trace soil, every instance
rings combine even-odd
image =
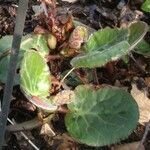
[[[119,0],[101,0],[103,1],[96,0],[92,1],[88,0],[81,0],[77,2],[72,4],[59,0],[57,8],[60,13],[65,13],[68,11],[78,20],[83,23],[97,30],[98,29],[103,28],[107,26],[112,27],[117,27],[124,26],[136,20],[142,20],[150,24],[150,14],[142,12],[140,8],[143,0],[137,0],[129,1],[125,0],[122,4]],[[128,66],[121,60],[108,64],[104,67],[96,69],[97,73],[97,77],[99,84],[106,84],[113,85],[117,84],[116,81],[123,86],[127,87],[129,91],[131,88],[131,81],[133,81],[134,77],[142,78],[143,79],[150,76],[150,71],[148,67],[150,60],[149,58],[146,58],[138,54],[132,54],[136,60],[136,63],[130,56]],[[30,140],[31,139],[34,144],[42,150],[50,149],[53,150],[94,150],[112,150],[110,145],[103,147],[96,148],[80,144],[76,142],[65,134],[67,133],[64,123],[64,114],[56,114],[58,116],[53,119],[52,124],[54,130],[57,135],[54,137],[40,134],[41,129],[40,127],[30,130],[24,131]],[[37,116],[38,111],[36,107],[27,100],[20,90],[19,86],[15,86],[13,92],[13,99],[11,105],[9,116],[10,119],[14,119],[18,123],[24,122],[32,119]],[[3,0],[0,4],[0,36],[8,35],[12,35],[14,30],[16,11],[18,0]],[[4,148],[2,149],[11,150],[26,150],[24,149],[32,150],[33,148],[25,139],[21,137],[20,132],[16,133],[8,132],[5,139]],[[36,26],[43,24],[42,20],[38,17],[34,17],[34,12],[32,8],[33,5],[37,5],[40,3],[35,0],[30,0],[25,24],[24,33],[27,34],[33,32]],[[139,125],[135,131],[125,140],[120,143],[130,143],[136,141],[140,141],[144,135],[145,126]],[[58,73],[60,69],[67,71],[68,67],[67,63],[61,62],[55,60],[51,70],[54,77]],[[149,142],[150,135],[148,135],[145,145],[146,150],[150,150],[150,140]],[[0,96],[3,97],[3,87],[0,92]],[[144,71],[141,68],[141,66],[147,66]],[[146,37],[148,41],[150,39],[148,33]],[[82,70],[78,71],[82,74]],[[96,80],[94,84],[97,84]],[[64,146],[66,143],[67,147]]]

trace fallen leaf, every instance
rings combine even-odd
[[[141,142],[132,142],[134,143],[129,143],[125,144],[117,145],[111,148],[111,150],[136,150],[138,147],[140,143]],[[140,150],[145,150],[144,146],[142,146]]]
[[[44,123],[46,124],[43,124],[41,129],[40,134],[45,135],[52,136],[50,137],[57,135],[55,133],[52,129],[48,123]]]
[[[140,114],[139,123],[143,125],[147,122],[149,122],[150,118],[150,108],[149,110],[150,106],[150,99],[145,95],[147,94],[143,92],[145,91],[142,91],[138,90],[136,85],[134,84],[132,84],[132,87],[131,94],[137,103],[139,108]]]

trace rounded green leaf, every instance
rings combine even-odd
[[[71,61],[71,65],[76,68],[85,67],[89,68],[100,67],[104,65],[110,61],[119,59],[120,57],[125,55],[128,53],[129,45],[127,41],[128,37],[128,30],[126,29],[116,29],[118,28],[113,29],[109,28],[107,28],[99,30],[92,35],[89,39],[85,45],[85,47],[86,53],[82,55],[79,55],[72,59]]]
[[[32,50],[25,53],[24,56],[21,66],[21,87],[26,90],[26,91],[32,95],[37,96],[49,96],[49,91],[51,86],[51,82],[49,69],[46,63],[46,62],[38,52]]]
[[[116,88],[112,87],[100,88],[102,89],[95,90],[87,86],[78,86],[75,90],[75,96],[71,99],[72,103],[69,104],[68,107],[71,111],[66,115],[65,120],[65,122],[67,129],[72,137],[73,137],[78,141],[85,144],[92,146],[101,146],[110,144],[115,143],[127,137],[135,128],[138,123],[139,114],[138,107],[135,101],[129,93],[121,89]]]
[[[50,73],[49,69],[45,60],[38,52],[32,50],[25,53],[24,56],[21,66],[20,74],[21,78],[21,87],[27,98],[37,106],[42,108],[45,109],[49,110],[53,109],[54,106],[52,106],[51,101],[46,98],[49,96],[49,92],[51,85],[51,80]]]
[[[84,67],[88,68],[99,67],[103,66],[110,61],[114,61],[127,54],[128,54],[128,50],[130,46],[128,43],[129,42],[124,41],[123,42],[116,44],[116,45],[104,50],[105,51],[98,51],[90,52],[84,55],[79,55],[71,60],[71,65],[76,68]]]

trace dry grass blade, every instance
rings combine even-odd
[[[150,118],[150,101],[149,99],[144,92],[145,91],[142,91],[138,90],[135,84],[133,84],[132,87],[131,94],[137,103],[139,108],[140,114],[139,123],[143,125],[148,122],[149,122]]]
[[[27,134],[25,134],[21,131],[20,133],[28,142],[35,150],[39,150],[39,148],[25,135]],[[15,125],[15,123],[14,123],[8,118],[7,117],[8,122],[9,122],[13,125]]]

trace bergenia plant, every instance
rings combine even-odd
[[[96,67],[101,67],[112,61],[115,61],[131,53],[132,51],[143,38],[148,30],[148,27],[146,23],[140,21],[131,24],[128,28],[111,28],[107,27],[97,31],[91,31],[88,27],[81,24],[78,24],[69,36],[68,43],[64,40],[62,46],[53,34],[34,34],[24,37],[21,45],[20,56],[18,63],[18,67],[20,70],[19,74],[20,78],[19,82],[17,82],[26,98],[38,107],[47,111],[56,112],[61,105],[67,104],[68,110],[65,117],[65,125],[70,135],[79,142],[92,146],[101,146],[115,143],[127,137],[137,126],[139,117],[139,112],[137,104],[131,95],[126,91],[119,88],[106,85],[102,87],[98,87],[91,84],[89,85],[79,85],[80,81],[74,90],[69,87],[69,95],[67,89],[63,89],[65,82],[66,75],[62,80],[61,79],[59,92],[55,95],[51,95],[50,93],[52,86],[52,78],[51,71],[48,65],[47,60],[48,55],[54,50],[56,50],[58,55],[65,60],[71,59],[70,63],[72,67],[68,74],[72,71],[78,68],[87,68],[92,69]],[[11,43],[12,36],[2,37],[0,41],[1,58],[0,63],[0,78],[1,82],[5,83],[5,79],[6,69],[3,67],[7,65],[7,61],[9,58],[9,50]],[[9,40],[8,44],[2,44],[8,41]]]

